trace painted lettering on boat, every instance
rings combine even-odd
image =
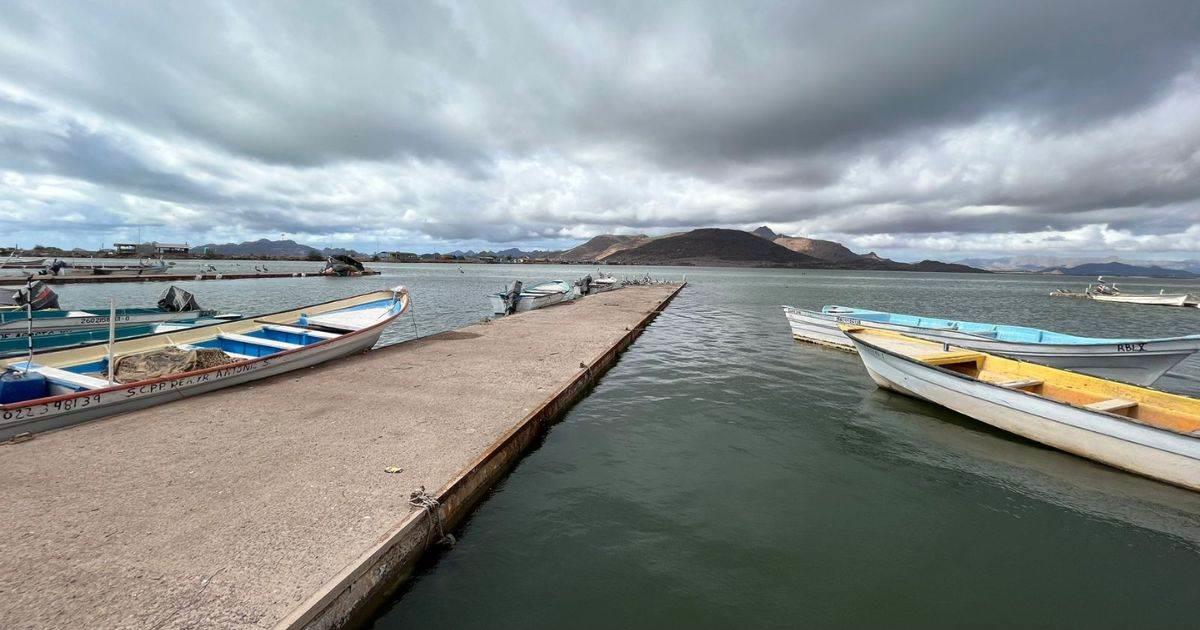
[[[840,323],[853,324],[861,324],[861,320],[849,317],[838,316],[834,318]]]
[[[1129,343],[1117,344],[1117,352],[1140,352],[1145,351],[1145,342],[1140,343]]]

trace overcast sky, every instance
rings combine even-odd
[[[1137,257],[1200,258],[1200,3],[1075,1],[821,2],[364,2],[3,2],[0,12],[0,241],[93,247],[135,237],[197,244],[286,235],[302,242],[417,251],[519,246],[566,247],[597,233],[662,233],[700,226],[754,227],[765,222],[777,231],[840,240],[852,247],[902,258],[1085,252]]]

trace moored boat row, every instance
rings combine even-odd
[[[783,306],[793,338],[857,352],[871,378],[881,387],[940,405],[995,427],[1092,460],[1192,490],[1200,491],[1200,400],[1145,387],[1200,349],[1200,334],[1163,338],[1090,338],[1034,328],[909,315],[830,305],[818,312]]]

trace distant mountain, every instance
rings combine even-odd
[[[495,256],[516,258],[550,258],[559,254],[561,252],[549,250],[533,250],[527,251],[516,248],[511,248],[494,252],[480,252],[480,255],[490,254]]]
[[[314,252],[320,252],[316,248],[298,243],[292,240],[285,240],[275,241],[267,239],[262,239],[255,241],[248,241],[239,243],[207,244],[191,248],[191,254],[201,255],[206,251],[223,256],[243,256],[247,257],[262,256],[303,258]]]
[[[1041,273],[1049,273],[1079,276],[1097,276],[1101,275],[1116,276],[1136,276],[1166,278],[1200,278],[1200,274],[1178,269],[1169,269],[1158,266],[1143,266],[1133,265],[1117,262],[1107,263],[1090,263],[1068,267],[1054,267],[1042,269]]]
[[[776,233],[767,226],[763,225],[750,232],[751,233],[762,238],[772,241],[774,241],[778,238],[784,236]]]
[[[1047,269],[1051,270],[1062,269],[1088,264],[1098,264],[1121,263],[1137,267],[1159,267],[1170,270],[1181,270],[1200,274],[1200,260],[1179,260],[1175,261],[1122,259],[1115,257],[1100,258],[1080,256],[1028,255],[1018,255],[1003,257],[976,257],[960,259],[954,262],[994,271],[1017,271],[1040,272]]]
[[[604,261],[625,264],[655,264],[721,266],[789,267],[814,267],[822,265],[822,260],[797,252],[745,231],[714,228],[704,228],[681,234],[654,239],[632,248],[619,251],[606,257]]]
[[[940,272],[963,273],[990,273],[986,270],[977,268],[966,265],[953,263],[948,263],[932,260],[923,260],[917,263],[908,264],[902,263],[895,263],[907,266],[906,270],[924,272]]]
[[[643,244],[650,241],[651,237],[644,235],[617,235],[607,234],[597,236],[576,247],[557,254],[554,258],[564,262],[591,262],[603,260],[617,253]]]
[[[258,257],[281,258],[306,258],[315,253],[323,256],[338,255],[361,256],[354,250],[339,248],[329,248],[319,249],[290,240],[280,240],[260,239],[255,241],[248,241],[239,243],[209,244],[194,247],[189,251],[194,255],[203,255],[205,251],[224,257],[243,257],[254,258]]]
[[[845,262],[860,259],[862,255],[857,254],[841,244],[833,241],[806,238],[802,237],[785,237],[781,236],[774,239],[775,243],[797,252],[831,262]]]

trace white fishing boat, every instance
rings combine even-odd
[[[26,357],[0,361],[0,441],[23,434],[55,429],[114,414],[137,409],[295,370],[370,349],[377,341],[384,328],[407,310],[410,302],[406,288],[396,288],[272,314],[128,339],[33,355],[32,363]]]
[[[1168,371],[1200,349],[1200,334],[1166,338],[1100,338],[1084,337],[1027,327],[932,318],[828,305],[820,312],[784,306],[785,313],[795,338],[850,350],[855,347],[839,328],[843,323],[899,332],[922,339],[964,347],[1059,368],[1140,385],[1151,385]]]
[[[572,284],[564,281],[551,281],[527,288],[519,281],[514,281],[505,292],[489,295],[490,302],[494,314],[503,315],[532,310],[559,303],[570,298],[573,294],[574,288]]]
[[[1200,492],[1200,400],[908,337],[894,332],[846,326],[844,330],[856,347],[870,376],[879,386],[938,404],[990,425],[1052,447],[1151,478]]]
[[[1093,300],[1107,302],[1181,307],[1187,305],[1190,297],[1186,294],[1167,294],[1161,289],[1159,294],[1131,294],[1120,291],[1116,284],[1108,284],[1100,275],[1096,283],[1090,284],[1086,291],[1087,297]]]
[[[1090,299],[1106,302],[1182,307],[1186,305],[1189,299],[1187,294],[1126,294],[1122,293],[1113,295],[1107,294],[1093,294],[1089,295]]]

